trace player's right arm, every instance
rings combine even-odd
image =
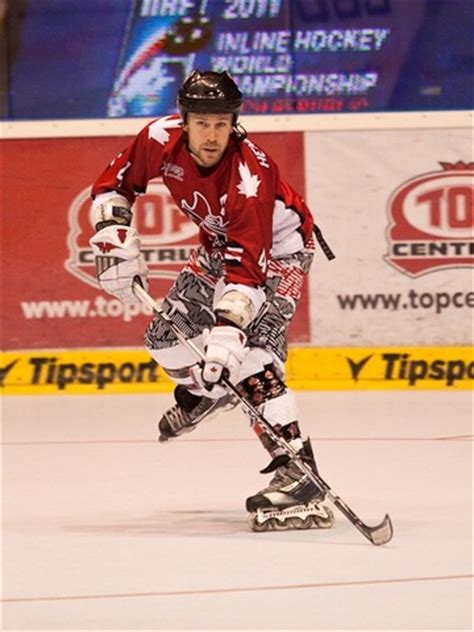
[[[147,127],[134,139],[134,141],[117,155],[100,175],[92,186],[93,208],[97,208],[103,200],[110,198],[112,193],[116,194],[118,199],[122,198],[127,201],[130,208],[138,194],[145,192],[148,181],[155,175],[150,169],[148,158],[154,148],[147,139]]]
[[[143,129],[135,138],[132,143],[117,155],[96,180],[92,188],[92,197],[94,201],[94,208],[100,204],[100,200],[114,192],[126,200],[132,205],[137,195],[145,193],[149,181],[159,175],[165,154],[170,144],[176,136],[176,130],[180,128],[182,122],[178,116],[167,116],[154,121]]]
[[[131,144],[117,155],[98,178],[92,188],[92,222],[97,233],[89,240],[95,258],[98,283],[103,290],[125,302],[137,302],[132,289],[133,280],[138,279],[147,289],[147,272],[146,265],[140,251],[140,239],[138,233],[131,225],[133,215],[132,206],[137,195],[145,192],[148,182],[159,174],[164,151],[164,143],[159,142],[153,137],[153,123],[141,131]],[[163,124],[157,123],[163,134],[168,135]]]

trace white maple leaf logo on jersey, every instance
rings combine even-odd
[[[169,139],[170,135],[167,129],[176,128],[181,125],[181,120],[176,118],[171,118],[170,116],[166,116],[157,120],[151,124],[148,130],[148,136],[164,146]]]
[[[245,198],[256,197],[257,195],[258,188],[261,182],[257,175],[252,175],[248,166],[245,162],[239,164],[239,173],[241,178],[241,182],[237,186],[238,191],[247,197]]]

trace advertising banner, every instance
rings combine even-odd
[[[150,313],[140,304],[126,305],[101,291],[96,284],[94,262],[88,242],[93,232],[90,221],[90,184],[131,138],[79,138],[50,140],[18,140],[2,141],[1,149],[4,161],[2,239],[3,286],[2,349],[62,349],[86,347],[141,347],[144,331],[150,319]],[[143,254],[150,270],[150,290],[156,298],[163,297],[197,243],[197,228],[177,208],[160,180],[150,182],[146,195],[139,198],[134,206],[134,222],[142,238]],[[304,192],[303,142],[301,133],[252,134],[253,139],[271,154],[280,166],[281,171],[296,190]],[[291,341],[308,342],[310,338],[308,292],[305,285],[301,304],[291,329]]]
[[[406,389],[410,390],[429,389],[468,389],[474,387],[474,356],[470,347],[440,348],[384,347],[372,348],[305,348],[291,347],[286,367],[287,384],[294,389],[329,390]],[[174,386],[162,369],[154,362],[144,350],[132,349],[83,349],[62,351],[46,350],[13,351],[3,354],[0,363],[0,386],[6,395],[38,394],[68,394],[170,392]]]
[[[10,53],[4,62],[10,88],[3,105],[9,119],[24,120],[159,116],[174,112],[176,91],[193,68],[231,72],[245,96],[244,109],[245,114],[389,112],[468,110],[473,108],[473,92],[467,88],[472,82],[472,0],[110,0],[73,2],[69,0],[14,1],[5,26]]]
[[[245,113],[326,112],[373,110],[381,108],[389,99],[406,56],[424,18],[424,2],[392,4],[381,0],[306,3],[275,1],[229,1],[170,3],[141,0],[133,4],[107,109],[107,117],[152,116],[174,112],[176,91],[194,68],[228,71],[234,76],[245,96],[244,109]]]
[[[313,268],[311,294],[313,343],[324,346],[351,345],[357,346],[384,345],[472,345],[472,319],[474,303],[473,271],[474,265],[474,164],[472,160],[472,129],[407,130],[366,130],[343,132],[305,133],[308,201],[337,256],[328,266],[323,260]]]

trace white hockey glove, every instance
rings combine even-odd
[[[90,244],[95,257],[97,276],[100,287],[105,291],[126,303],[134,303],[139,302],[132,290],[132,282],[137,276],[144,288],[147,289],[147,270],[145,262],[140,252],[140,240],[137,231],[131,227],[120,225],[110,225],[98,231],[90,240]]]
[[[210,385],[215,384],[220,381],[223,371],[233,385],[238,382],[241,365],[247,355],[248,349],[245,347],[247,339],[243,331],[237,327],[225,325],[219,325],[203,332],[204,350],[206,355],[203,368],[202,375],[204,382]]]

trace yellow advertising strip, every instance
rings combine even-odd
[[[172,390],[172,384],[162,370],[151,358],[145,349],[102,349],[9,351],[2,354],[1,370],[3,375],[7,372],[3,379],[3,393],[8,395],[15,394],[55,394],[132,393],[167,392]]]
[[[472,389],[474,385],[474,355],[472,347],[458,346],[454,347],[376,347],[358,348],[354,347],[342,348],[295,348],[290,352],[286,368],[286,375],[289,384],[296,389],[307,390],[365,390],[412,389]]]
[[[458,346],[454,347],[421,347],[331,348],[291,347],[287,364],[287,382],[293,389],[302,390],[449,389],[472,389],[474,385],[474,353],[471,347]],[[0,367],[0,384],[4,395],[42,394],[147,393],[171,392],[173,384],[143,349],[83,349],[79,350],[42,350],[10,351],[2,353]]]

